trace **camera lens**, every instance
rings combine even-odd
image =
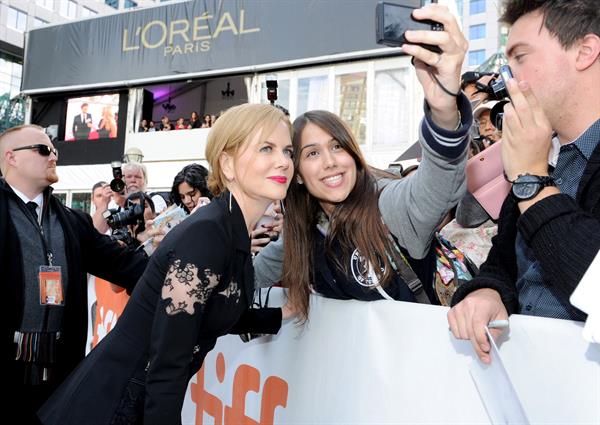
[[[120,193],[125,189],[125,183],[122,179],[116,178],[110,182],[110,187],[113,192]]]
[[[504,110],[504,106],[510,102],[506,101],[500,101],[493,106],[490,112],[490,120],[494,126],[498,131],[502,131],[503,120]]]
[[[494,123],[493,122],[495,128],[499,131],[503,131],[502,130],[503,113],[498,113],[495,118]]]

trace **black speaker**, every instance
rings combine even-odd
[[[142,116],[141,118],[146,120],[148,122],[153,120],[154,95],[151,91],[144,89],[143,92]]]

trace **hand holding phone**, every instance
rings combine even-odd
[[[502,153],[504,166],[507,177],[512,181],[522,174],[528,174],[540,176],[548,175],[548,158],[552,145],[553,129],[547,115],[528,82],[523,80],[510,79],[507,83],[507,88],[511,95],[511,102],[504,106],[505,115],[503,125],[503,146]],[[558,189],[547,188],[546,193],[558,191]],[[525,203],[519,203],[520,208],[531,204]]]
[[[405,34],[407,30],[443,31],[444,27],[441,23],[430,20],[418,20],[413,17],[412,12],[417,8],[412,1],[410,5],[385,2],[378,3],[376,7],[376,43],[392,47],[398,47],[404,44],[412,44],[406,39]],[[440,46],[428,44],[417,44],[427,49],[437,53],[441,52]],[[428,3],[437,3],[437,0],[430,2],[420,1],[421,7]]]
[[[413,62],[418,80],[422,86],[426,101],[432,112],[431,117],[434,123],[440,127],[452,131],[458,127],[458,114],[456,97],[460,95],[460,72],[469,44],[461,31],[456,19],[445,5],[430,4],[424,7],[412,9],[410,14],[404,13],[405,19],[420,21],[421,26],[425,22],[436,22],[434,26],[430,23],[420,29],[415,28],[411,22],[407,27],[403,25],[402,21],[398,22],[399,31],[395,32],[402,34],[403,38],[397,39],[396,43],[405,42],[401,46],[403,52],[413,57]],[[385,4],[379,6],[381,19],[385,19]],[[436,46],[434,50],[427,48],[423,45]],[[383,38],[386,45],[393,45],[388,41]]]

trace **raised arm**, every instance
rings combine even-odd
[[[414,11],[413,16],[418,19],[430,19],[444,24],[444,31],[407,31],[406,36],[410,42],[437,45],[440,49],[439,54],[417,45],[409,44],[402,46],[403,51],[412,56],[418,80],[423,87],[425,98],[425,116],[420,125],[420,141],[423,154],[417,173],[404,180],[381,182],[383,188],[379,201],[379,206],[384,220],[390,230],[414,258],[423,258],[428,251],[434,232],[447,211],[451,209],[465,193],[465,168],[469,129],[472,123],[472,113],[469,101],[460,91],[460,73],[468,43],[461,32],[455,19],[445,6],[434,4]]]

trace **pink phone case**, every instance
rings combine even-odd
[[[467,179],[467,188],[482,206],[494,221],[498,218],[502,204],[510,191],[511,185],[505,179],[503,173],[503,165],[501,155],[501,140],[468,160],[466,169]]]

